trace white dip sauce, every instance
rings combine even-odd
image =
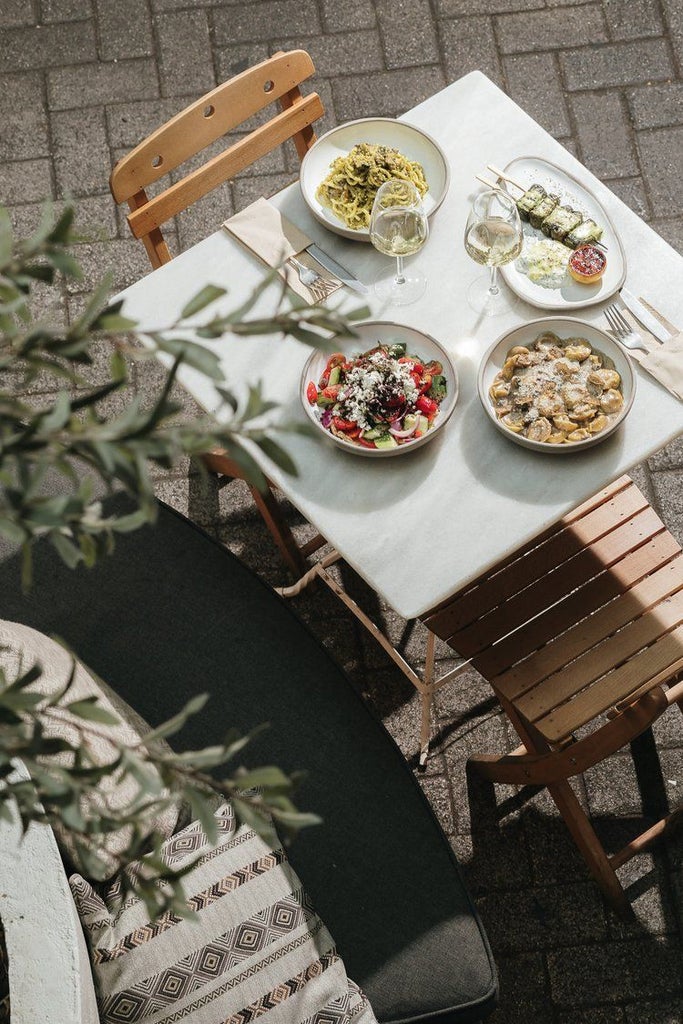
[[[526,274],[531,281],[543,287],[552,289],[561,287],[565,281],[568,263],[572,250],[562,243],[549,238],[541,238],[526,236],[522,252],[515,265],[520,272]]]

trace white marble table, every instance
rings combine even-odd
[[[322,441],[291,435],[283,438],[301,473],[293,479],[259,456],[270,477],[380,595],[404,618],[418,617],[556,521],[572,508],[683,432],[683,405],[639,368],[635,403],[621,430],[591,451],[564,457],[532,453],[509,442],[488,421],[476,394],[476,372],[481,355],[506,328],[544,314],[520,302],[504,316],[479,320],[466,301],[467,286],[481,270],[465,255],[462,238],[468,206],[479,185],[474,178],[489,162],[503,167],[516,156],[535,155],[560,164],[592,190],[607,210],[622,238],[628,261],[627,287],[643,296],[674,323],[683,326],[683,259],[479,71],[473,72],[413,109],[404,118],[436,137],[450,160],[452,177],[449,193],[433,220],[429,243],[417,257],[430,282],[421,301],[400,309],[372,307],[374,318],[400,321],[435,336],[453,356],[460,375],[460,396],[453,416],[438,438],[412,454],[376,461],[347,454]],[[220,230],[125,291],[124,312],[149,329],[171,322],[188,299],[208,281],[228,287],[229,293],[217,306],[226,312],[242,301],[263,277],[263,265],[224,230]],[[301,370],[310,350],[298,342],[276,338],[224,338],[217,346],[234,391],[261,377],[266,396],[281,403],[284,416],[303,416],[297,393]],[[365,281],[370,281],[385,258],[366,245],[331,234],[311,217],[295,184],[272,199],[288,217]],[[206,410],[217,411],[217,396],[211,384],[190,369],[182,371],[181,381]],[[275,304],[277,288],[263,295],[254,313],[267,313]],[[600,306],[574,314],[604,325]],[[337,303],[348,310],[358,305],[357,297],[345,291]]]

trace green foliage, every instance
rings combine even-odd
[[[102,282],[88,299],[82,313],[64,330],[31,318],[30,290],[37,281],[52,285],[58,272],[68,278],[82,278],[81,269],[67,250],[73,239],[73,210],[69,207],[55,220],[47,210],[36,233],[26,241],[14,242],[7,212],[0,207],[0,533],[24,549],[24,582],[31,580],[30,547],[37,538],[46,536],[69,567],[82,562],[89,566],[111,549],[116,533],[133,529],[156,516],[150,467],[171,468],[182,455],[195,455],[220,446],[239,463],[251,484],[264,487],[264,476],[243,442],[246,438],[289,474],[297,469],[262,418],[274,407],[264,399],[257,381],[241,405],[230,393],[222,373],[219,357],[210,344],[226,334],[288,334],[308,343],[325,344],[330,335],[353,333],[346,319],[322,307],[281,303],[271,318],[248,319],[255,302],[272,280],[268,277],[244,305],[227,314],[213,314],[200,323],[196,319],[225,294],[225,290],[209,284],[185,306],[179,320],[147,335],[150,347],[142,349],[130,333],[136,324],[121,315],[121,302],[108,304],[109,281]],[[194,368],[213,380],[224,400],[227,416],[222,424],[206,419],[193,422],[183,418],[171,392],[181,363]],[[148,409],[130,391],[131,366],[160,354],[170,357],[171,366],[155,402]],[[109,489],[115,484],[124,487],[138,503],[135,516],[119,519],[103,516],[101,504],[93,498],[93,475]],[[111,348],[109,379],[93,388],[82,374],[93,362],[92,343],[106,340]],[[56,472],[63,476],[63,492],[46,496],[43,485],[47,475]],[[307,430],[301,422],[278,423],[278,432]],[[201,343],[178,335],[188,320]],[[113,396],[120,396],[122,407],[115,413],[105,411]],[[29,396],[40,377],[42,399]]]
[[[82,279],[82,271],[69,249],[75,239],[72,207],[57,216],[47,207],[37,231],[27,240],[14,240],[8,213],[0,206],[0,533],[23,552],[23,584],[29,587],[32,574],[31,551],[36,540],[47,538],[67,566],[90,565],[112,550],[116,536],[154,520],[155,505],[150,466],[172,467],[181,457],[220,447],[239,463],[250,483],[263,487],[263,473],[242,441],[248,439],[286,472],[296,474],[296,467],[263,418],[273,407],[255,381],[242,403],[231,394],[212,343],[225,335],[288,334],[308,344],[330,345],[331,336],[353,334],[350,321],[323,307],[285,301],[285,292],[271,318],[249,318],[256,302],[273,278],[266,279],[245,304],[227,314],[209,312],[225,290],[209,285],[184,307],[179,320],[147,336],[148,347],[142,348],[131,333],[136,325],[121,314],[121,302],[108,303],[109,281],[96,286],[79,316],[64,329],[32,318],[31,298],[34,285],[52,287],[62,278]],[[127,825],[131,835],[121,869],[147,851],[144,871],[122,873],[123,888],[137,892],[153,911],[170,906],[185,914],[179,872],[170,871],[159,858],[160,835],[149,834],[150,814],[184,801],[210,832],[215,828],[212,807],[216,792],[233,799],[238,815],[261,830],[270,830],[273,821],[290,833],[318,819],[298,811],[291,798],[296,781],[273,766],[246,771],[232,765],[250,738],[229,734],[222,745],[198,751],[171,753],[159,741],[175,734],[206,699],[197,697],[137,746],[114,745],[113,758],[103,766],[90,757],[89,739],[112,724],[112,715],[94,699],[68,699],[74,673],[59,693],[46,695],[36,688],[38,669],[9,680],[0,669],[0,819],[10,820],[17,812],[25,829],[31,822],[64,823],[73,833],[82,871],[95,879],[103,877],[102,839]],[[222,422],[184,420],[171,392],[182,363],[211,378],[226,406]],[[131,367],[160,354],[171,365],[157,396],[148,408],[131,391]],[[134,780],[138,790],[128,806],[114,812],[98,794],[98,783],[110,775]],[[121,486],[134,498],[135,510],[128,515],[106,516],[96,496],[95,480],[107,491]],[[94,387],[82,372],[94,364],[93,344],[104,341],[110,343],[109,378]],[[308,430],[301,422],[278,423],[277,432]],[[29,778],[16,777],[17,759],[28,769]],[[196,341],[178,336],[191,322]],[[50,727],[60,722],[69,726],[60,736]],[[113,413],[112,396],[119,396]]]

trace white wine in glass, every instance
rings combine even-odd
[[[497,267],[511,262],[521,254],[523,243],[523,233],[518,211],[514,199],[500,190],[490,190],[477,196],[474,201],[466,224],[464,242],[467,253],[476,263],[490,267],[489,279],[476,278],[469,290],[468,300],[473,309],[485,315],[496,315],[505,311],[508,307],[501,297],[497,279]]]
[[[382,274],[375,284],[375,290],[380,299],[401,305],[413,302],[423,294],[427,280],[419,270],[406,271],[403,262],[404,257],[420,251],[428,236],[428,222],[418,190],[412,183],[397,179],[390,179],[380,187],[374,201],[370,225],[370,240],[374,247],[383,254],[396,257],[396,272],[392,279]]]

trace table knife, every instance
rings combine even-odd
[[[622,287],[620,294],[623,303],[648,331],[661,342],[666,342],[672,337],[671,333],[651,314],[635,296],[626,289]]]
[[[369,292],[369,288],[361,282],[349,271],[323,250],[316,243],[312,243],[306,247],[306,251],[322,266],[333,274],[349,287],[360,294],[365,295]]]

